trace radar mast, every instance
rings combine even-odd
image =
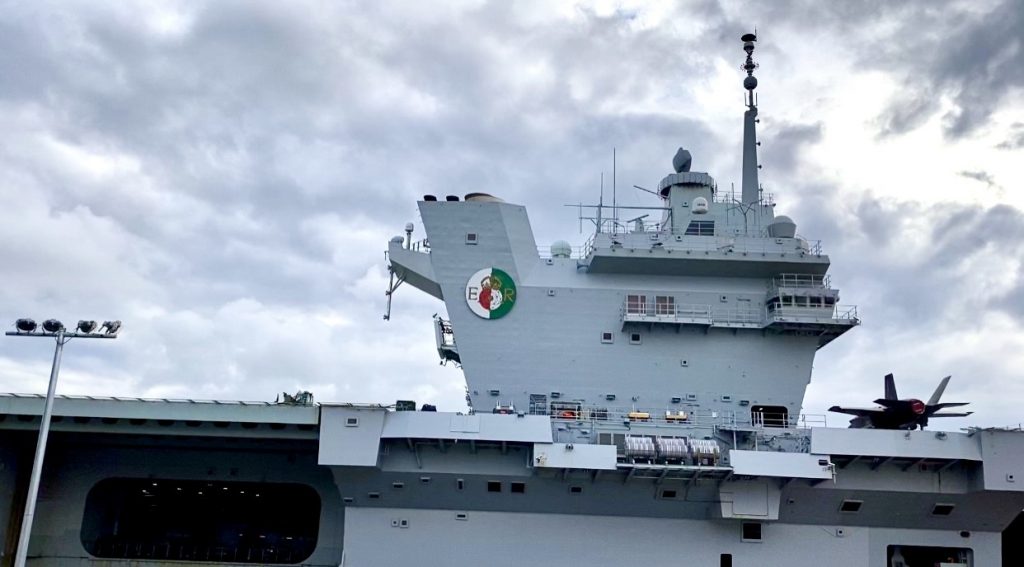
[[[747,55],[745,62],[741,67],[747,75],[742,84],[747,91],[745,99],[747,109],[744,114],[743,161],[741,198],[744,205],[750,205],[759,201],[759,191],[758,170],[756,146],[756,119],[758,111],[754,91],[758,83],[752,72],[759,66],[751,59],[755,47],[756,35],[751,32],[742,36],[743,48]]]

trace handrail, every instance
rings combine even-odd
[[[804,317],[825,318],[821,316],[827,311],[829,319],[840,321],[859,321],[858,311],[856,305],[836,305],[804,306],[784,305],[779,302],[773,302],[767,305],[769,318],[776,319],[780,317]]]
[[[831,284],[831,275],[826,275],[791,273],[782,273],[770,279],[770,288],[789,287],[801,287],[830,288]]]
[[[831,305],[827,304],[802,306],[786,305],[780,302],[771,302],[764,306],[750,307],[714,307],[708,304],[676,303],[674,295],[654,295],[644,292],[626,293],[620,309],[620,317],[622,321],[664,322],[700,322],[711,325],[718,324],[759,324],[763,326],[782,318],[810,318],[860,322],[856,305]],[[643,297],[644,301],[631,300],[630,296]],[[668,301],[657,302],[658,297],[670,299]]]
[[[570,258],[579,260],[585,258],[587,254],[587,244],[583,244],[585,245],[571,246]],[[537,246],[538,256],[542,259],[549,259],[554,258],[551,246]]]
[[[614,250],[640,250],[647,251],[654,247],[661,247],[685,253],[701,252],[794,254],[808,256],[822,256],[822,245],[820,240],[810,241],[802,238],[790,239],[780,239],[738,234],[726,234],[716,228],[715,236],[701,235],[687,235],[684,230],[665,230],[647,233],[630,231],[600,233],[607,235],[612,241],[610,248]],[[595,249],[596,234],[590,236],[582,247],[581,256],[586,259]],[[642,238],[635,242],[630,239],[616,238],[635,234],[646,234],[649,238]]]
[[[671,406],[656,407],[638,406],[625,407],[619,406],[603,406],[566,403],[563,407],[552,413],[537,410],[530,412],[535,415],[550,415],[551,419],[558,421],[587,422],[596,425],[602,423],[628,423],[632,426],[639,424],[648,424],[662,426],[674,426],[724,428],[765,428],[771,430],[804,429],[826,424],[824,415],[812,414],[787,415],[785,423],[779,423],[775,420],[768,420],[775,424],[765,425],[765,421],[757,418],[761,413],[741,410],[716,410],[692,407],[682,402]]]

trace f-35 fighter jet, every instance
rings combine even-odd
[[[838,406],[832,406],[829,411],[857,416],[850,421],[850,428],[866,428],[912,430],[918,428],[924,429],[931,417],[965,417],[974,412],[956,413],[938,413],[942,408],[964,406],[968,403],[940,403],[939,401],[951,377],[944,377],[927,403],[915,398],[898,399],[893,374],[886,374],[885,379],[885,397],[873,401],[881,407],[873,408],[845,408]]]

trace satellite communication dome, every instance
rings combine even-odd
[[[796,231],[796,224],[788,216],[780,215],[773,220],[768,226],[768,230],[769,236],[779,238],[791,238],[795,237]]]
[[[552,258],[570,258],[572,253],[572,247],[566,240],[557,240],[550,246]]]
[[[474,193],[469,193],[464,196],[464,200],[472,202],[495,202],[500,203],[505,201],[499,198],[489,194],[480,192],[472,192]]]
[[[708,211],[708,207],[709,207],[707,199],[703,197],[698,197],[693,200],[691,209],[694,214],[706,214]]]

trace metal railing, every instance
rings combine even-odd
[[[661,238],[655,240],[644,239],[640,242],[629,242],[624,240],[620,243],[615,238],[619,234],[612,234],[611,249],[622,248],[646,251],[655,247],[670,245],[671,249],[684,253],[709,252],[760,254],[794,254],[808,256],[821,256],[823,253],[821,240],[810,241],[803,239],[790,240],[739,235],[723,235],[716,231],[716,236],[701,236],[687,235],[681,231],[666,231],[661,233],[672,240]],[[595,249],[596,234],[591,236],[581,248],[580,258],[587,258]]]
[[[706,320],[710,323],[712,316],[710,304],[676,304],[673,296],[664,296],[674,300],[670,302],[646,301],[632,301],[627,297],[623,304],[622,315],[624,321],[655,321],[660,320],[672,321],[682,319],[688,320],[693,319]]]
[[[789,319],[829,319],[835,321],[847,321],[860,322],[856,305],[838,305],[804,306],[786,305],[774,301],[767,306],[767,315],[770,320]]]
[[[622,304],[620,315],[623,322],[686,323],[727,326],[733,324],[765,326],[771,322],[781,319],[806,319],[859,322],[857,307],[853,305],[830,305],[826,304],[801,306],[787,305],[780,302],[774,302],[764,306],[752,307],[713,307],[709,304],[695,304],[675,303],[674,296],[655,296],[655,301],[646,300],[650,296],[643,295],[644,301],[632,299],[627,295]],[[673,301],[658,301],[656,297],[667,297]]]
[[[712,316],[713,323],[718,323],[727,324],[731,323],[746,324],[763,324],[765,320],[765,312],[763,308],[735,308],[731,309],[723,308],[714,309]]]
[[[595,425],[603,423],[616,424],[648,424],[654,426],[685,426],[691,428],[764,428],[773,430],[800,429],[808,429],[812,427],[827,426],[825,414],[810,414],[788,415],[783,419],[776,415],[740,410],[715,410],[699,408],[692,408],[682,402],[672,407],[608,407],[589,405],[566,406],[550,413],[551,419],[556,421],[587,422]]]
[[[830,275],[802,274],[794,273],[782,273],[777,276],[772,278],[769,285],[772,289],[784,287],[830,288],[831,284],[830,279]]]
[[[572,246],[569,257],[577,260],[585,258],[587,249],[586,245],[580,245],[578,246]],[[538,256],[542,259],[547,259],[554,258],[551,246],[537,246]]]

